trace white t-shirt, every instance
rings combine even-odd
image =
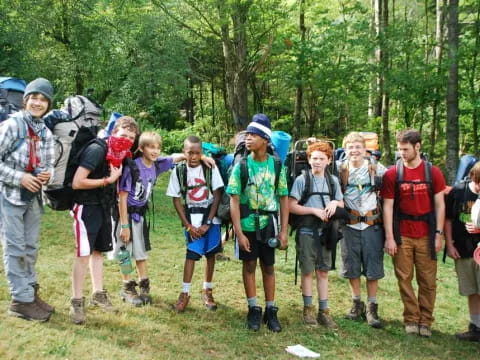
[[[205,208],[212,204],[214,199],[212,194],[207,187],[203,171],[203,167],[200,165],[194,168],[187,166],[187,186],[190,187],[195,186],[194,188],[187,190],[186,201],[188,208],[196,207]],[[180,186],[176,172],[174,169],[171,174],[169,183],[167,188],[166,195],[172,197],[182,197],[180,190]],[[221,176],[217,167],[212,168],[212,176],[211,183],[212,190],[216,190],[224,186]],[[202,224],[202,214],[191,214],[191,224],[195,227],[200,227]],[[217,224],[221,224],[221,221],[215,216],[212,223]]]

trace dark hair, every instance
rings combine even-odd
[[[396,139],[398,143],[408,143],[414,145],[421,142],[422,141],[420,132],[414,129],[405,129],[400,131],[397,135]]]
[[[184,148],[187,142],[191,144],[202,144],[202,142],[200,138],[194,135],[191,135],[187,137],[184,142]]]

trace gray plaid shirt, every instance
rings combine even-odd
[[[21,184],[21,179],[25,175],[29,160],[29,144],[31,140],[28,134],[27,121],[40,138],[37,148],[37,157],[40,161],[39,166],[43,171],[50,171],[52,180],[53,176],[55,158],[54,145],[54,139],[52,133],[45,125],[42,119],[35,119],[26,111],[19,111],[0,124],[0,190],[5,198],[11,203],[15,205],[26,205],[27,203],[21,200],[20,194]]]

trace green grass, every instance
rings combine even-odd
[[[351,304],[348,283],[335,272],[331,272],[329,304],[340,330],[333,332],[318,328],[306,328],[302,322],[302,302],[300,288],[294,285],[294,246],[290,246],[287,263],[282,252],[278,253],[276,270],[277,278],[276,302],[280,309],[279,318],[284,330],[278,334],[272,334],[263,327],[257,334],[245,330],[246,303],[241,278],[241,262],[233,260],[231,242],[226,246],[226,253],[232,257],[232,262],[217,262],[214,280],[215,284],[214,294],[220,308],[215,312],[209,312],[201,305],[200,294],[203,278],[204,260],[198,263],[193,281],[191,302],[184,314],[175,314],[171,308],[177,297],[180,289],[185,251],[180,225],[170,200],[163,195],[169,175],[163,175],[156,190],[155,229],[152,233],[152,250],[150,254],[149,267],[154,305],[145,307],[133,308],[121,302],[118,295],[121,282],[117,263],[106,260],[104,279],[106,288],[121,311],[118,315],[106,314],[96,309],[88,308],[86,325],[78,326],[71,324],[68,315],[71,282],[70,275],[74,257],[74,247],[71,218],[67,212],[53,212],[47,209],[42,223],[41,246],[37,267],[42,297],[54,305],[56,310],[49,322],[40,324],[9,317],[5,314],[10,299],[2,267],[0,277],[0,308],[6,310],[0,312],[0,359],[202,359],[207,358],[230,359],[291,359],[284,349],[287,345],[301,344],[317,352],[325,359],[479,359],[480,344],[461,343],[455,340],[453,333],[467,329],[468,319],[466,299],[458,295],[456,277],[451,260],[444,264],[439,262],[438,287],[433,336],[429,339],[404,336],[401,320],[403,311],[390,259],[385,258],[386,276],[381,282],[379,291],[380,313],[387,327],[380,330],[370,328],[366,323],[355,323],[343,319]],[[257,271],[259,301],[263,304],[260,272]],[[86,296],[90,295],[90,283],[87,279]]]

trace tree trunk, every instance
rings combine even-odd
[[[444,35],[444,18],[445,0],[436,0],[436,42],[435,49],[436,69],[436,73],[437,77],[440,77],[442,69],[442,62]],[[432,107],[432,125],[430,135],[430,143],[431,147],[429,157],[434,160],[435,154],[436,134],[439,121],[440,90],[437,85],[434,89],[434,101]]]
[[[480,0],[477,3],[477,11],[475,25],[475,41],[474,50],[472,58],[472,65],[467,73],[470,91],[470,98],[473,105],[472,121],[473,121],[472,127],[473,131],[472,138],[473,136],[473,145],[476,156],[480,151],[479,146],[478,131],[479,111],[479,107],[477,104],[479,93],[478,86],[476,85],[477,73],[477,67],[479,51],[480,41]]]
[[[375,0],[374,5],[374,15],[375,27],[377,43],[377,48],[375,52],[376,63],[380,69],[377,75],[376,86],[376,91],[373,103],[374,109],[373,115],[376,117],[382,116],[382,108],[383,80],[382,71],[381,67],[383,55],[383,41],[382,37],[384,36],[383,31],[383,24],[382,26],[383,18],[383,0]]]
[[[458,121],[459,115],[458,84],[458,54],[459,34],[458,11],[458,0],[449,0],[448,13],[448,39],[449,51],[448,55],[449,63],[448,77],[447,94],[446,100],[447,104],[446,159],[447,182],[452,183],[455,177],[458,160],[459,148],[459,125]]]
[[[301,136],[300,130],[301,126],[301,117],[303,101],[303,82],[304,60],[305,35],[306,31],[305,22],[305,0],[300,0],[299,27],[301,38],[300,50],[299,57],[297,61],[298,67],[297,77],[296,92],[295,104],[294,111],[294,117],[293,136],[294,140],[298,140]]]
[[[381,29],[380,44],[381,54],[380,58],[381,62],[381,97],[382,101],[381,105],[382,127],[383,143],[384,157],[388,163],[391,161],[390,139],[389,122],[389,91],[387,86],[385,86],[387,81],[389,66],[389,55],[386,41],[387,43],[388,15],[388,0],[383,0],[381,12]]]

